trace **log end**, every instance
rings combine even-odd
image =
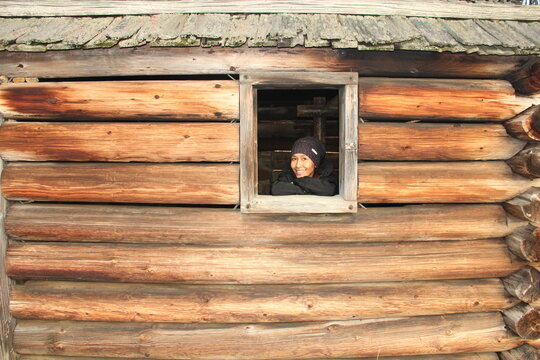
[[[514,172],[528,178],[532,179],[540,177],[540,144],[533,143],[527,146],[521,151],[513,157],[507,161],[508,165],[511,167]]]
[[[505,321],[508,327],[512,329],[517,335],[524,339],[540,339],[540,312],[529,305],[523,303],[517,305],[510,309],[503,311]]]
[[[522,346],[499,353],[501,360],[539,360],[540,356],[537,350],[533,347],[527,344],[522,345]]]
[[[507,245],[512,253],[521,259],[530,262],[536,262],[540,261],[540,240],[538,237],[540,234],[535,226],[529,224],[515,229],[514,232],[506,236]]]
[[[508,293],[526,303],[531,303],[537,300],[540,296],[540,273],[534,267],[527,266],[503,279],[504,286]]]
[[[509,134],[519,139],[527,141],[540,141],[540,105],[534,106],[512,119],[507,121],[505,124],[506,129]]]
[[[506,201],[503,205],[505,211],[513,216],[518,218],[529,222],[534,225],[540,224],[540,189],[532,187],[525,192],[510,200]]]

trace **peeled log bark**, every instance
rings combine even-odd
[[[360,160],[433,160],[437,161],[454,160],[494,160],[501,159],[505,160],[513,156],[523,147],[524,143],[509,136],[501,124],[435,124],[413,123],[383,123],[367,122],[358,124],[358,155]]]
[[[239,127],[237,123],[58,123],[36,122],[6,122],[0,129],[0,156],[6,161],[105,161],[124,162],[133,161],[156,162],[203,161],[226,162],[239,160]]]
[[[511,118],[525,110],[535,102],[528,98],[516,97],[510,82],[498,80],[429,79],[391,78],[379,78],[359,77],[359,116],[368,119],[427,119],[434,120],[438,119],[503,121]]]
[[[366,358],[361,358],[364,360],[500,360],[497,353],[467,353],[465,354],[432,355],[408,356],[388,357]],[[18,360],[111,360],[111,357],[68,357],[58,356],[36,355],[19,355]],[[123,360],[141,360],[139,359],[129,359],[123,358]]]
[[[132,161],[155,162],[201,161],[238,161],[239,137],[238,124],[223,123],[82,123],[16,122],[10,121],[0,127],[0,156],[6,161],[110,161],[119,162]],[[359,125],[359,160],[506,160],[515,155],[525,145],[522,141],[509,136],[502,124],[463,124],[379,123],[368,122]],[[266,133],[259,136],[259,151],[263,146],[262,141],[266,136],[272,145],[283,138],[283,125],[274,125],[275,129],[267,125],[265,129]],[[295,138],[291,138],[284,147],[289,149]],[[293,128],[297,122],[290,121],[288,128]]]
[[[220,247],[153,245],[132,245],[21,243],[14,244],[8,249],[6,267],[9,276],[19,279],[70,279],[98,281],[261,284],[328,283],[458,279],[482,278],[507,276],[521,268],[524,264],[510,257],[505,243],[501,240],[477,240],[464,243],[460,241],[452,242],[376,243],[348,245],[264,246]]]
[[[531,225],[527,225],[516,229],[512,234],[511,234],[506,237],[507,243],[511,252],[520,258],[527,261],[536,262],[540,260],[540,241],[538,238],[537,228]]]
[[[220,204],[235,204],[239,202],[238,164],[117,164],[95,163],[76,164],[56,163],[9,163],[2,174],[2,189],[5,197],[15,199],[53,200],[70,201],[148,203]]]
[[[121,81],[75,82],[19,84],[4,84],[0,89],[0,111],[5,118],[14,119],[96,120],[150,120],[176,119],[189,120],[213,120],[226,121],[239,118],[239,94],[237,82],[232,80],[214,81],[184,81]]]
[[[532,223],[533,225],[538,226],[540,225],[540,189],[536,188],[532,188],[514,198],[505,202],[503,205],[506,211],[519,219],[528,221]]]
[[[527,304],[523,303],[517,305],[512,308],[503,311],[505,323],[519,336],[524,339],[536,339],[540,338],[540,312]]]
[[[48,204],[12,204],[8,211],[5,226],[6,232],[11,238],[24,240],[43,241],[194,244],[214,245],[218,244],[301,243],[307,235],[310,243],[331,242],[372,242],[450,240],[467,240],[504,237],[525,223],[507,217],[501,205],[418,205],[398,207],[364,209],[357,214],[293,215],[265,215],[253,214],[245,215],[230,209],[212,209],[179,207]]]
[[[181,285],[62,282],[45,281],[41,282],[29,281],[22,285],[15,286],[10,296],[10,312],[18,319],[143,322],[220,323],[273,322],[295,322],[397,317],[458,313],[500,311],[516,305],[519,301],[506,293],[499,279],[458,280],[411,282],[321,285]]]
[[[360,162],[358,166],[359,185],[358,190],[358,201],[362,203],[446,203],[495,202],[507,200],[530,188],[535,183],[513,173],[508,165],[502,162],[417,163],[397,162]]]
[[[237,119],[239,110],[239,85],[233,80],[213,81],[182,81],[127,81],[105,82],[76,82],[21,84],[4,84],[0,90],[0,111],[7,119],[20,119],[96,120],[101,119],[173,119],[200,120],[204,119],[223,120]],[[534,100],[523,97],[516,97],[509,82],[501,80],[424,79],[398,78],[370,78],[362,77],[359,81],[360,116],[365,118],[428,119],[503,121],[512,118],[532,105]]]
[[[93,163],[77,164],[55,163],[9,163],[2,174],[2,189],[5,197],[12,200],[153,203],[203,204],[238,204],[239,192],[238,164],[119,164]],[[358,201],[365,203],[445,203],[498,202],[507,200],[534,186],[534,182],[513,173],[505,162],[477,162],[447,163],[365,162],[358,165],[359,182]]]
[[[513,171],[521,175],[531,179],[540,177],[540,144],[531,144],[512,158],[507,161],[507,164],[511,167]]]
[[[519,139],[526,141],[540,141],[540,106],[535,106],[530,108],[526,111],[520,114],[514,118],[508,121],[504,124],[509,134]]]
[[[540,359],[538,351],[533,347],[527,344],[526,344],[517,348],[505,351],[500,353],[500,360],[536,360]]]
[[[533,267],[527,266],[512,274],[503,279],[503,281],[505,288],[510,294],[526,303],[532,303],[536,301],[540,295],[540,273],[535,269]]]
[[[508,334],[504,327],[504,323],[499,313],[478,313],[442,316],[399,318],[380,320],[361,320],[342,322],[278,324],[245,324],[231,325],[213,324],[209,325],[82,322],[20,321],[15,331],[14,345],[18,354],[43,354],[47,355],[123,357],[158,359],[299,359],[373,357],[474,352],[490,352],[507,350],[518,346],[520,339]]]

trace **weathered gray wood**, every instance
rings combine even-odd
[[[508,350],[500,353],[500,360],[538,360],[540,357],[538,351],[533,347],[527,344],[520,346],[520,347]]]
[[[336,1],[331,8],[316,1],[266,1],[262,3],[254,1],[219,1],[203,0],[199,1],[187,0],[180,3],[171,3],[167,1],[153,1],[149,3],[141,3],[136,1],[96,0],[92,3],[76,0],[69,3],[60,5],[53,1],[41,1],[37,3],[27,0],[4,1],[5,11],[4,16],[14,17],[27,16],[74,16],[91,15],[95,16],[112,15],[132,15],[170,13],[317,13],[371,15],[391,15],[425,17],[438,17],[513,20],[540,20],[540,14],[536,8],[525,8],[513,5],[490,3],[469,4],[458,2],[447,2],[443,3],[432,0],[415,3],[403,0],[388,0],[385,4],[375,3],[368,1]]]
[[[510,214],[520,219],[528,221],[535,226],[540,225],[540,189],[534,187],[507,201],[503,205],[506,211]]]
[[[0,195],[0,358],[7,360],[15,360],[16,356],[13,347],[12,340],[15,323],[9,311],[9,294],[12,282],[11,281],[6,274],[5,265],[6,260],[5,255],[8,244],[8,240],[6,235],[4,226],[7,209],[7,202],[4,197]],[[0,158],[0,173],[2,173],[4,163]],[[0,126],[3,122],[3,118],[0,115]]]
[[[420,77],[492,78],[504,78],[507,74],[515,72],[530,59],[526,56],[503,56],[403,51],[382,52],[378,51],[365,51],[359,52],[355,49],[305,48],[292,48],[285,50],[277,48],[229,48],[213,47],[209,48],[193,47],[156,47],[144,46],[135,48],[119,48],[86,50],[52,51],[40,53],[4,52],[0,58],[1,75],[12,77],[37,77],[41,78],[68,77],[200,74],[236,74],[240,72],[281,71],[355,71],[365,76]]]
[[[212,209],[180,207],[44,204],[12,204],[6,218],[6,231],[10,238],[37,241],[58,241],[136,243],[204,244],[269,244],[302,243],[308,235],[310,243],[418,241],[443,240],[467,240],[504,237],[527,222],[508,218],[501,205],[429,205],[397,207],[366,208],[357,214],[341,215],[252,215],[246,216],[231,209]]]
[[[257,178],[258,161],[257,156],[257,89],[253,87],[250,81],[245,81],[245,77],[241,75],[240,80],[240,203],[242,212],[249,212],[252,201],[256,198],[258,193]]]
[[[523,226],[514,230],[514,232],[506,237],[507,244],[511,252],[520,258],[527,261],[536,262],[540,260],[540,242],[537,236],[538,236],[537,227],[530,225]]]
[[[266,284],[369,282],[391,281],[487,278],[507,276],[521,268],[525,264],[510,256],[504,240],[483,240],[430,242],[308,245],[279,245],[210,246],[137,245],[127,244],[15,243],[8,248],[6,269],[9,276],[19,279],[71,279],[95,281],[205,283]],[[387,260],[391,253],[391,261]]]
[[[379,318],[477,312],[499,311],[516,305],[519,301],[507,294],[499,279],[457,280],[412,282],[320,285],[211,285],[178,285],[105,283],[30,281],[14,287],[10,300],[10,310],[17,319],[144,322],[218,323],[275,322],[295,322]]]
[[[512,274],[503,279],[504,286],[509,293],[519,299],[527,303],[532,303],[536,301],[540,295],[540,272],[533,268],[534,267],[527,266]]]
[[[509,327],[513,331],[523,339],[536,339],[540,338],[540,312],[529,305],[530,304],[521,303],[509,309],[504,310],[503,313],[505,322]]]
[[[354,74],[353,83],[344,86],[340,88],[339,101],[340,150],[339,163],[339,191],[344,200],[355,203],[348,206],[351,211],[357,211],[358,183],[358,113],[359,112],[357,74]]]
[[[540,144],[533,143],[527,146],[527,147],[506,162],[512,167],[513,171],[521,175],[532,179],[540,177]]]
[[[509,120],[504,124],[509,134],[519,139],[526,141],[540,141],[540,106],[533,106],[522,113],[518,115],[514,118]]]
[[[207,324],[165,324],[93,322],[20,321],[16,329],[15,336],[15,347],[20,354],[32,354],[104,357],[120,353],[123,357],[158,359],[222,359],[226,358],[245,359],[282,359],[351,358],[451,353],[504,351],[518,346],[521,340],[504,330],[504,323],[499,313],[478,313],[440,316],[326,322],[282,324],[239,324],[235,325]]]

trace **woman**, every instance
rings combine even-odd
[[[326,196],[332,196],[336,194],[337,186],[337,182],[332,173],[332,164],[325,160],[325,150],[324,146],[320,141],[313,137],[304,137],[295,141],[292,147],[290,164],[285,167],[277,180],[272,185],[272,195],[299,195],[308,194]]]

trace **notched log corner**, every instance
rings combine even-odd
[[[508,133],[513,136],[519,139],[527,141],[540,141],[540,105],[538,105],[530,108],[513,118],[505,122],[505,127]]]
[[[523,339],[536,339],[540,338],[540,315],[539,311],[535,309],[528,304],[521,303],[511,308],[503,311],[504,320],[507,326],[515,333]]]
[[[534,143],[528,145],[521,151],[513,157],[506,162],[512,169],[516,173],[528,178],[532,179],[540,177],[540,144]]]
[[[522,345],[522,346],[512,349],[499,353],[500,359],[503,360],[536,360],[540,359],[540,356],[537,349],[527,344]]]
[[[505,238],[510,251],[521,259],[531,262],[538,262],[540,259],[540,243],[538,236],[537,228],[529,224],[529,225],[522,226],[516,229]]]
[[[510,214],[522,220],[525,220],[536,226],[540,223],[540,189],[533,187],[528,190],[512,199],[507,201],[503,205],[504,209]]]
[[[540,62],[536,59],[523,66],[516,74],[515,74],[509,79],[512,83],[516,91],[522,94],[529,95],[534,94],[540,92]]]
[[[540,295],[540,273],[534,267],[526,266],[518,271],[502,279],[504,286],[508,293],[524,302],[529,304],[537,300]]]

